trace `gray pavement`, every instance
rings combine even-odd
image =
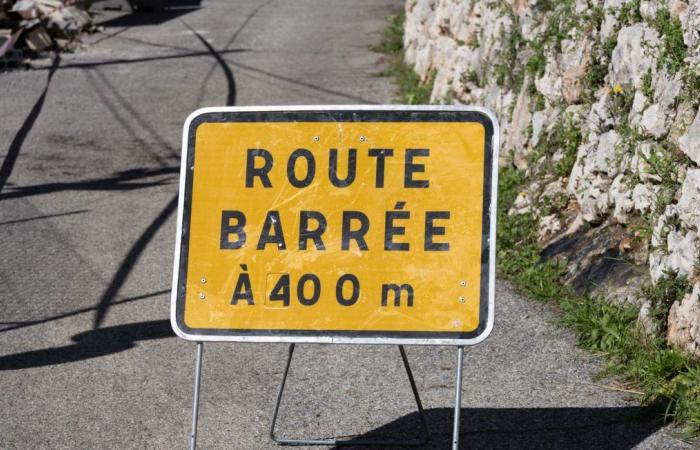
[[[374,76],[384,68],[383,58],[367,49],[378,41],[385,17],[403,7],[399,0],[209,1],[192,8],[185,6],[158,14],[102,18],[105,32],[90,36],[85,50],[38,63],[33,70],[0,74],[0,301],[0,448],[160,449],[185,448],[189,431],[195,346],[173,336],[168,318],[181,128],[186,116],[197,107],[224,105],[391,103],[393,91],[390,80]],[[496,325],[490,338],[465,353],[462,441],[464,448],[545,448],[568,449],[686,448],[670,429],[662,428],[649,409],[638,406],[634,395],[604,388],[612,381],[592,381],[602,362],[576,348],[571,333],[556,326],[557,312],[516,295],[505,283],[497,283]],[[279,434],[292,437],[362,436],[377,432],[402,438],[415,436],[419,421],[396,347],[299,345],[297,349],[280,417]],[[212,344],[205,347],[199,448],[275,449],[268,437],[268,426],[287,350],[285,345],[249,344]],[[456,349],[440,347],[408,347],[408,354],[432,429],[431,448],[449,447]]]

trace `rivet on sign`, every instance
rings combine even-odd
[[[360,140],[361,142],[365,142],[366,139],[365,136],[360,136]]]
[[[459,302],[461,303],[465,303],[466,301],[465,297],[463,296],[459,296]]]
[[[460,280],[460,285],[463,287],[467,285],[467,282],[463,280],[461,282]]]
[[[201,279],[201,283],[204,284],[205,284],[207,280],[205,279],[207,278],[203,277]]]
[[[194,170],[194,166],[191,166],[190,170],[191,168],[192,172]]]
[[[317,142],[320,140],[320,137],[318,136],[314,136],[313,139],[316,143]]]
[[[202,300],[206,299],[205,298],[205,296],[204,292],[200,292],[199,294],[199,298]]]

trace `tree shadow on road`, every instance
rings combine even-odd
[[[165,185],[173,183],[172,175],[178,174],[180,170],[178,166],[151,168],[139,168],[117,172],[107,177],[67,182],[56,182],[24,186],[13,186],[5,192],[0,193],[0,200],[11,199],[69,191],[129,191]],[[155,180],[147,181],[141,180],[155,177],[161,177]]]
[[[131,13],[101,22],[99,25],[106,28],[117,27],[133,27],[142,26],[159,25],[187,14],[201,9],[201,0],[164,0],[161,2],[162,10],[145,8],[142,10],[137,10],[140,3],[146,5],[150,2],[132,0]],[[152,2],[154,5],[159,2]]]
[[[570,450],[631,449],[658,430],[663,425],[658,407],[628,407],[578,408],[462,408],[461,415],[460,449],[565,449]],[[377,438],[403,440],[418,439],[421,427],[417,411],[353,439],[357,441]],[[452,435],[453,411],[450,407],[425,410],[430,428],[430,442],[422,448],[431,449],[451,448]],[[369,448],[349,445],[337,448]]]
[[[0,371],[24,369],[69,363],[103,356],[120,352],[134,347],[138,341],[175,337],[169,320],[160,320],[135,323],[91,330],[74,335],[71,339],[73,343],[65,346],[42,349],[7,355],[0,357]]]

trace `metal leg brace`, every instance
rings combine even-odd
[[[203,343],[198,341],[197,346],[195,370],[194,393],[193,405],[192,426],[190,440],[190,450],[196,450],[197,430],[198,419],[201,375],[202,362],[203,352]]]
[[[462,371],[464,347],[457,347],[458,354],[457,361],[456,387],[455,394],[455,403],[454,416],[453,429],[452,450],[459,450],[459,442],[461,402],[462,380]]]
[[[282,397],[293,355],[295,344],[291,343],[289,347],[288,355],[274,410],[271,427],[270,434],[271,439],[277,443],[283,445],[301,446],[302,445],[328,445],[341,446],[345,445],[360,446],[421,446],[426,444],[429,439],[429,432],[426,418],[412,372],[403,346],[398,345],[401,356],[417,406],[424,436],[421,440],[405,441],[373,440],[368,439],[360,440],[316,439],[293,439],[279,438],[275,436],[275,428]]]

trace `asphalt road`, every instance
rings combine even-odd
[[[0,300],[0,448],[160,449],[185,448],[190,424],[195,345],[174,337],[168,319],[181,129],[185,117],[197,107],[233,105],[388,103],[394,92],[389,79],[375,76],[386,64],[368,46],[378,41],[385,17],[403,6],[399,0],[211,1],[158,14],[103,17],[105,32],[90,36],[85,50],[37,63],[33,70],[0,74]],[[602,362],[576,348],[571,333],[556,326],[556,312],[514,294],[506,284],[497,283],[496,325],[490,339],[466,351],[461,436],[464,448],[537,448],[572,449],[683,448],[683,443],[654,419],[653,412],[637,405],[633,394],[606,389],[611,380],[594,381],[592,377]],[[414,437],[419,423],[397,347],[299,345],[281,411],[279,434],[291,437],[361,436],[379,432],[401,438]],[[283,344],[213,344],[205,346],[199,448],[274,449],[267,432],[287,349]],[[440,347],[408,347],[407,351],[432,429],[431,448],[447,448],[450,441],[456,349]]]

